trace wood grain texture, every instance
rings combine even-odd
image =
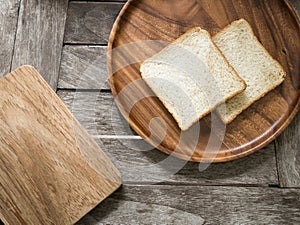
[[[106,74],[106,68],[104,71],[102,62],[98,64],[94,64],[97,51],[99,55],[102,55],[102,51],[95,47],[89,46],[67,46],[64,52],[65,57],[63,57],[62,62],[64,73],[61,75],[60,88],[71,88],[98,89],[98,85],[95,81],[103,83],[102,74]],[[299,155],[298,150],[299,148],[297,142],[299,138],[299,132],[295,131],[298,129],[297,121],[300,119],[295,119],[291,126],[287,128],[287,131],[276,140],[277,146],[277,153],[281,186],[285,187],[294,186],[299,186],[299,178],[298,180],[299,172],[298,165],[300,164],[297,156]],[[93,67],[99,72],[90,73],[86,70],[87,66],[87,62],[91,62]],[[296,10],[300,13],[300,2],[297,0],[290,1]],[[111,129],[104,128],[106,134],[110,135],[112,134]],[[74,68],[79,71],[87,71],[87,72],[76,73],[73,69]],[[109,115],[105,118],[101,117],[106,120],[109,119]],[[122,133],[125,135],[128,133],[124,132]],[[91,127],[86,124],[87,128]],[[102,123],[98,123],[100,128],[101,124]],[[103,49],[107,47],[99,47]],[[107,113],[109,109],[105,109]],[[120,128],[121,123],[118,123]]]
[[[126,186],[114,195],[103,202],[94,210],[82,219],[78,224],[97,224],[101,223],[118,224],[177,224],[202,224],[203,218],[207,224],[296,224],[300,223],[299,214],[299,190],[287,189],[248,187],[222,187],[218,185],[249,186],[257,186],[277,185],[273,143],[265,149],[247,157],[230,162],[214,164],[202,173],[198,173],[198,164],[189,162],[181,171],[165,180],[160,186],[144,185],[144,181],[152,183],[154,179],[148,177],[153,176],[162,170],[154,170],[149,174],[134,174],[130,163],[136,166],[154,163],[166,158],[166,155],[155,150],[145,151],[137,151],[129,147],[138,147],[144,150],[149,147],[143,140],[125,139],[119,139],[120,135],[131,135],[120,128],[122,124],[118,121],[116,124],[122,132],[119,136],[115,136],[110,123],[115,120],[108,114],[113,97],[107,92],[100,102],[96,116],[92,117],[94,111],[89,111],[89,98],[94,99],[92,92],[79,101],[83,105],[81,113],[79,105],[73,108],[81,120],[90,132],[96,131],[93,135],[103,151],[107,151],[122,172],[125,183],[135,183],[135,185]],[[94,76],[86,79],[91,73],[82,72],[87,64],[93,63],[97,53],[97,49],[90,50],[89,46],[68,46],[64,63],[65,73],[60,75],[65,76],[61,88],[68,88],[99,89],[95,83],[102,74],[103,63],[94,66],[95,70]],[[291,130],[287,130],[276,142],[281,186],[292,187],[298,185],[299,147],[298,143],[299,135],[299,114],[291,125]],[[91,36],[89,32],[85,33],[85,27],[79,18],[74,24],[80,24],[77,29],[82,34],[80,43],[86,43]],[[67,103],[72,103],[74,96],[72,92],[59,91],[65,98]],[[96,18],[89,21],[95,25],[89,25],[96,27],[100,23],[95,12],[92,16]],[[195,187],[187,185],[217,185],[217,187]],[[104,32],[107,37],[110,30],[103,26]],[[97,121],[96,125],[91,123],[98,117],[102,118]],[[112,138],[105,137],[100,139],[98,135],[108,135]],[[299,5],[299,0],[291,0],[295,5]],[[0,13],[0,24],[6,23],[2,18]],[[99,38],[95,41],[102,45],[102,40]],[[77,4],[90,4],[90,2],[81,2]],[[2,52],[9,48],[7,44]],[[7,21],[13,17],[6,17]],[[82,79],[79,83],[75,79]],[[13,13],[15,7],[9,13]],[[186,187],[177,186],[182,184]],[[82,73],[84,78],[80,78]],[[100,103],[106,101],[110,103]],[[129,163],[124,165],[122,162]],[[9,29],[13,30],[11,25]],[[280,152],[281,148],[285,150]]]
[[[84,125],[84,126],[91,135],[136,135],[136,133],[131,130],[128,124],[124,118],[120,115],[118,110],[115,105],[113,97],[111,93],[93,92],[69,91],[64,91],[60,90],[57,93],[62,100],[66,105],[72,112],[79,122]]]
[[[294,120],[291,124],[276,141],[276,147],[278,166],[279,182],[281,187],[300,187],[300,142],[299,138],[300,132],[300,115],[299,112]],[[297,11],[299,16],[300,10],[300,1],[296,0],[292,0],[291,2],[294,7]]]
[[[282,0],[270,1],[258,1],[254,0],[240,1],[228,0],[224,1],[194,0],[179,1],[175,3],[170,1],[153,1],[145,0],[139,1],[134,0],[127,2],[113,28],[108,47],[108,51],[113,50],[108,61],[108,66],[112,75],[110,81],[113,94],[117,96],[120,110],[131,126],[139,135],[153,144],[161,142],[157,148],[166,153],[175,155],[180,158],[195,161],[213,161],[217,162],[232,160],[255,152],[275,139],[286,127],[299,110],[300,104],[300,60],[299,56],[300,46],[300,25],[298,17],[289,4]],[[239,116],[234,122],[227,126],[224,141],[218,128],[211,131],[212,121],[209,116],[187,131],[192,133],[194,129],[201,128],[195,152],[191,139],[192,135],[187,135],[187,139],[180,139],[185,132],[181,132],[172,116],[157,98],[148,96],[155,96],[146,84],[142,81],[139,70],[140,64],[147,56],[151,56],[166,45],[161,43],[145,42],[143,49],[139,47],[137,42],[143,40],[158,40],[170,42],[192,27],[199,25],[213,35],[231,22],[240,18],[245,18],[251,25],[255,34],[271,55],[281,63],[288,75],[283,85],[276,89],[254,104]],[[158,117],[164,122],[167,129],[159,123],[154,128],[157,136],[148,138],[151,134],[149,126],[151,120]],[[211,147],[208,153],[204,151],[211,137],[215,142],[223,140],[222,147]],[[139,100],[132,108],[131,102]],[[178,147],[179,140],[183,143]],[[213,152],[218,152],[215,157]],[[197,138],[197,133],[193,138]]]
[[[167,155],[153,148],[143,140],[117,138],[96,138],[96,142],[105,150],[115,164],[117,168],[121,171],[123,182],[129,184],[152,184],[157,183],[179,185],[177,184],[188,185],[236,185],[245,186],[249,185],[262,186],[278,186],[278,182],[275,157],[274,152],[274,146],[270,145],[264,149],[254,154],[232,162],[224,163],[212,164],[204,171],[199,172],[199,164],[197,163],[183,161]],[[164,160],[170,160],[171,157],[172,162],[179,162],[175,166],[171,164],[165,164]],[[169,168],[177,170],[173,173],[167,173]]]
[[[62,49],[65,23],[68,5],[68,0],[49,0],[45,1],[41,0],[25,0],[21,2],[18,24],[12,67],[14,69],[22,65],[28,64],[33,66],[38,69],[44,78],[50,85],[54,89],[56,89]]]
[[[93,0],[91,1],[86,1],[89,2],[107,2],[105,3],[110,2],[114,2],[112,3],[119,2],[127,2],[127,0]],[[70,0],[73,2],[77,2],[75,1],[79,2],[83,2],[80,0]]]
[[[119,172],[90,136],[72,115],[62,102],[33,67],[23,66],[0,80],[0,102],[1,106],[0,115],[0,167],[1,171],[0,178],[0,216],[6,224],[73,224],[120,186],[121,182]]]
[[[86,215],[82,220],[77,223],[77,225],[96,224],[136,224],[165,224],[180,225],[184,224],[195,225],[201,225],[205,222],[203,218],[197,215],[180,210],[167,206],[157,204],[153,204],[137,202],[128,200],[129,201],[121,201],[114,199],[110,199],[105,202],[106,206],[114,210],[103,212],[104,208],[98,209],[97,207],[97,214],[89,215],[91,214]]]
[[[253,155],[228,163],[212,164],[206,171],[199,172],[199,163],[186,163],[181,170],[169,176],[164,176],[166,169],[160,164],[169,156],[156,150],[143,140],[137,139],[137,137],[129,128],[127,123],[123,117],[117,114],[117,109],[113,104],[113,97],[111,93],[58,91],[59,96],[74,115],[94,138],[101,147],[111,158],[121,172],[124,183],[133,183],[158,182],[158,178],[163,178],[163,182],[179,183],[184,184],[198,184],[205,185],[209,184],[220,185],[228,185],[232,184],[241,185],[258,185],[263,186],[274,185],[278,185],[277,173],[274,148],[274,143],[270,144],[267,148]],[[152,168],[146,168],[151,164]]]
[[[291,124],[275,141],[276,145],[277,158],[278,166],[279,182],[281,187],[296,187],[300,188],[300,140],[299,136],[300,132],[300,115],[299,113]]]
[[[76,224],[95,224],[99,223],[110,224],[135,224],[135,219],[148,212],[155,212],[153,215],[153,221],[162,220],[156,224],[163,224],[163,221],[168,221],[168,214],[160,214],[156,211],[157,205],[161,207],[168,207],[173,213],[183,214],[183,219],[187,221],[180,224],[197,224],[199,217],[205,220],[205,224],[298,224],[300,221],[300,208],[299,204],[300,198],[300,189],[294,189],[263,188],[255,187],[222,187],[204,186],[200,187],[172,186],[147,186],[143,185],[135,186],[129,186],[125,185],[92,211],[80,221]],[[129,205],[128,208],[135,208],[128,216],[128,210],[123,214],[124,205]],[[195,216],[186,218],[187,213]],[[193,221],[189,221],[188,218],[197,218]],[[144,225],[143,220],[137,222]],[[145,221],[152,220],[149,216]],[[157,218],[156,215],[162,215]],[[150,222],[145,224],[154,224]],[[143,204],[142,208],[139,204]]]
[[[119,12],[124,4],[122,3],[112,3],[90,2],[70,2],[67,19],[65,32],[64,43],[95,44],[107,44],[109,36],[110,31],[112,27],[113,23]]]
[[[1,48],[0,57],[0,77],[10,72],[13,53],[14,43],[17,26],[19,4],[20,0],[0,0],[0,38],[0,50]]]
[[[296,11],[299,16],[300,14],[300,1],[298,0],[289,0],[289,1]]]
[[[110,89],[107,80],[106,53],[107,47],[103,46],[74,46],[66,45],[63,49],[63,53],[62,58],[59,77],[58,88],[65,89],[97,89],[102,89],[106,90]]]

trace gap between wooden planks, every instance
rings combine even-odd
[[[114,6],[110,3],[85,3],[75,2],[70,4],[70,8],[66,30],[66,43],[78,44],[83,43],[87,43],[90,45],[101,45],[99,46],[90,46],[86,45],[74,46],[65,45],[62,62],[62,72],[59,81],[59,88],[64,89],[88,89],[93,90],[97,89],[106,90],[110,89],[102,78],[106,79],[107,75],[105,64],[106,64],[104,55],[105,53],[107,41],[113,21],[122,5],[118,3]],[[276,145],[276,151],[279,179],[279,183],[281,187],[300,187],[300,144],[298,140],[300,123],[299,125],[299,112],[292,123],[282,135],[275,141]],[[106,38],[95,37],[95,35],[87,32],[88,28],[98,27],[96,21],[99,21],[101,15],[105,15],[105,9],[111,5],[111,11],[106,13],[110,13],[102,23],[105,23],[101,27],[101,36]],[[95,23],[85,23],[84,20],[77,20],[83,12],[87,15],[93,17],[89,19]],[[298,0],[291,0],[292,5],[295,7],[299,15],[300,9],[300,4]],[[90,63],[94,65],[93,70],[99,73],[88,73],[86,68],[89,67]],[[76,64],[67,59],[74,58],[78,60]],[[99,13],[94,13],[95,7]],[[80,36],[80,41],[77,41],[78,36]],[[75,27],[79,29],[72,29]],[[84,79],[88,77],[90,79]]]
[[[134,223],[157,224],[200,224],[204,218],[206,224],[298,224],[300,221],[300,208],[299,210],[300,193],[300,189],[286,189],[255,187],[190,186],[158,185],[125,185],[78,222],[78,225],[99,223],[118,224],[130,224]],[[152,212],[156,213],[153,216]]]

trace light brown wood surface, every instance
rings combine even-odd
[[[106,48],[106,43],[101,36],[108,37],[114,20],[117,15],[114,4],[125,1],[114,0],[106,1],[102,0],[78,1],[69,1],[69,8],[73,10],[68,16],[68,22],[65,29],[65,35],[68,35],[68,42],[65,41],[64,50],[66,54],[62,58],[60,70],[60,84],[58,93],[83,124],[90,132],[99,131],[99,135],[93,136],[102,149],[115,158],[116,166],[125,171],[123,175],[125,183],[130,184],[119,190],[82,219],[78,224],[141,224],[145,223],[168,224],[175,224],[184,221],[189,224],[199,224],[199,218],[203,218],[206,224],[298,224],[300,220],[299,212],[299,189],[283,188],[278,187],[299,187],[300,162],[299,153],[299,115],[280,137],[276,139],[276,149],[273,142],[265,149],[243,158],[229,162],[213,164],[204,172],[198,172],[198,163],[189,162],[183,169],[158,185],[153,185],[153,179],[149,179],[149,184],[147,176],[131,173],[130,163],[134,165],[156,163],[168,156],[155,149],[145,152],[142,146],[140,152],[129,148],[127,143],[144,146],[134,133],[125,140],[122,136],[114,135],[112,128],[114,123],[109,112],[113,98],[107,85],[99,94],[99,86],[95,82],[103,82],[102,78],[106,78],[107,74],[104,61],[97,60],[97,54],[101,55],[102,51],[96,48]],[[18,4],[8,10],[2,11],[0,23],[1,27],[9,31],[4,34],[13,38],[15,34],[13,19],[9,22],[13,15],[18,16]],[[30,12],[37,16],[44,7],[26,7],[26,11]],[[12,62],[0,53],[0,65],[8,65]],[[54,24],[59,24],[61,20],[53,20],[51,16],[36,22],[37,24],[52,20]],[[52,1],[30,1],[31,4],[56,2],[61,5],[60,0]],[[82,108],[76,106],[78,92],[84,93],[78,104],[83,104]],[[290,0],[300,13],[300,0]],[[29,2],[25,0],[2,0],[4,6],[9,2]],[[93,32],[87,32],[87,27],[98,28],[96,38]],[[90,110],[89,104],[97,104],[94,115]],[[36,61],[40,60],[38,54],[32,55],[31,60]],[[117,161],[129,163],[127,167],[119,166]],[[104,3],[113,10],[105,10],[101,7]],[[91,73],[91,70],[84,70],[90,66],[98,73]],[[211,4],[218,4],[224,0],[213,0]],[[4,40],[0,39],[7,50],[9,45]],[[99,96],[97,103],[93,102],[94,94]],[[32,36],[24,37],[24,41],[30,38],[35,38],[33,33]],[[49,40],[53,41],[56,35],[50,35]],[[39,55],[47,57],[47,50]],[[31,21],[29,16],[23,19],[27,22]],[[92,12],[96,7],[99,13]],[[99,27],[99,21],[105,24]],[[110,135],[106,139],[101,135]],[[281,174],[278,179],[277,171]],[[77,35],[70,35],[74,31]],[[153,175],[158,171],[151,171]],[[116,121],[117,126],[122,124]],[[115,16],[102,14],[111,14]]]
[[[300,102],[299,96],[300,78],[299,68],[300,62],[299,54],[300,48],[300,24],[296,13],[288,3],[280,0],[272,1],[261,1],[249,0],[241,2],[229,0],[214,2],[207,0],[167,1],[133,0],[127,2],[116,21],[111,34],[108,49],[110,53],[108,60],[108,67],[110,71],[110,82],[113,94],[117,99],[120,110],[135,131],[163,152],[185,159],[193,161],[212,161],[217,162],[228,161],[248,155],[262,148],[276,138],[288,125],[299,110]],[[282,85],[254,104],[239,116],[236,120],[226,127],[226,132],[220,150],[219,146],[210,148],[208,152],[204,152],[211,137],[216,142],[221,138],[218,130],[211,130],[212,123],[209,116],[191,128],[188,132],[200,125],[200,132],[197,145],[194,152],[190,134],[186,139],[181,139],[183,134],[170,114],[156,97],[147,97],[154,95],[147,85],[141,81],[139,83],[135,82],[141,78],[139,70],[140,64],[143,60],[159,51],[166,44],[156,43],[144,44],[142,48],[136,44],[126,48],[126,44],[148,40],[158,40],[166,42],[171,42],[192,27],[199,26],[207,30],[213,35],[230,23],[240,18],[245,18],[251,25],[255,34],[271,55],[281,63],[287,73],[287,77]],[[158,124],[152,128],[156,134],[151,136],[150,121],[158,116],[166,123],[166,129]],[[131,90],[118,95],[128,85],[133,83]],[[138,98],[142,99],[131,108],[131,102]],[[178,147],[179,140],[183,141]],[[129,116],[125,115],[130,112]]]
[[[37,72],[33,67],[25,66],[0,79],[0,103],[1,107],[0,114],[0,182],[1,186],[0,193],[0,216],[6,224],[73,224],[119,187],[121,183],[120,174],[111,162],[85,130],[73,116],[58,97]]]

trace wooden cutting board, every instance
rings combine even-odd
[[[134,130],[142,137],[161,151],[186,160],[201,162],[223,162],[246,156],[264,147],[278,136],[289,124],[300,108],[300,20],[288,1],[280,0],[182,0],[178,1],[166,0],[129,0],[123,8],[112,29],[108,47],[108,63],[111,89],[121,112]],[[224,129],[217,117],[207,116],[185,132],[181,132],[172,116],[146,84],[142,81],[139,69],[142,62],[146,59],[159,51],[165,46],[193,27],[199,26],[214,35],[232,22],[241,18],[247,19],[259,40],[271,55],[280,62],[287,73],[287,77],[282,85],[258,101],[246,110]]]
[[[119,187],[121,183],[120,174],[108,158],[84,129],[73,116],[56,94],[48,85],[34,68],[28,66],[24,66],[0,79],[0,201],[0,216],[4,223],[13,225],[22,224],[73,224]]]

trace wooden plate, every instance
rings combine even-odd
[[[135,131],[155,147],[164,152],[186,160],[201,162],[223,162],[239,158],[250,154],[264,147],[278,136],[288,125],[299,110],[300,64],[300,27],[299,18],[289,3],[281,0],[221,0],[214,1],[208,0],[131,0],[125,5],[115,23],[110,37],[108,49],[108,66],[110,74],[110,83],[112,91],[121,112]],[[218,126],[211,126],[218,120],[213,120],[211,115],[203,119],[186,132],[181,132],[173,118],[158,99],[141,79],[139,68],[142,61],[162,49],[166,43],[171,42],[192,27],[199,26],[207,30],[213,35],[230,23],[240,18],[244,18],[251,24],[256,36],[273,57],[281,63],[288,75],[283,84],[254,104],[244,112],[233,122],[227,126],[224,136]]]

